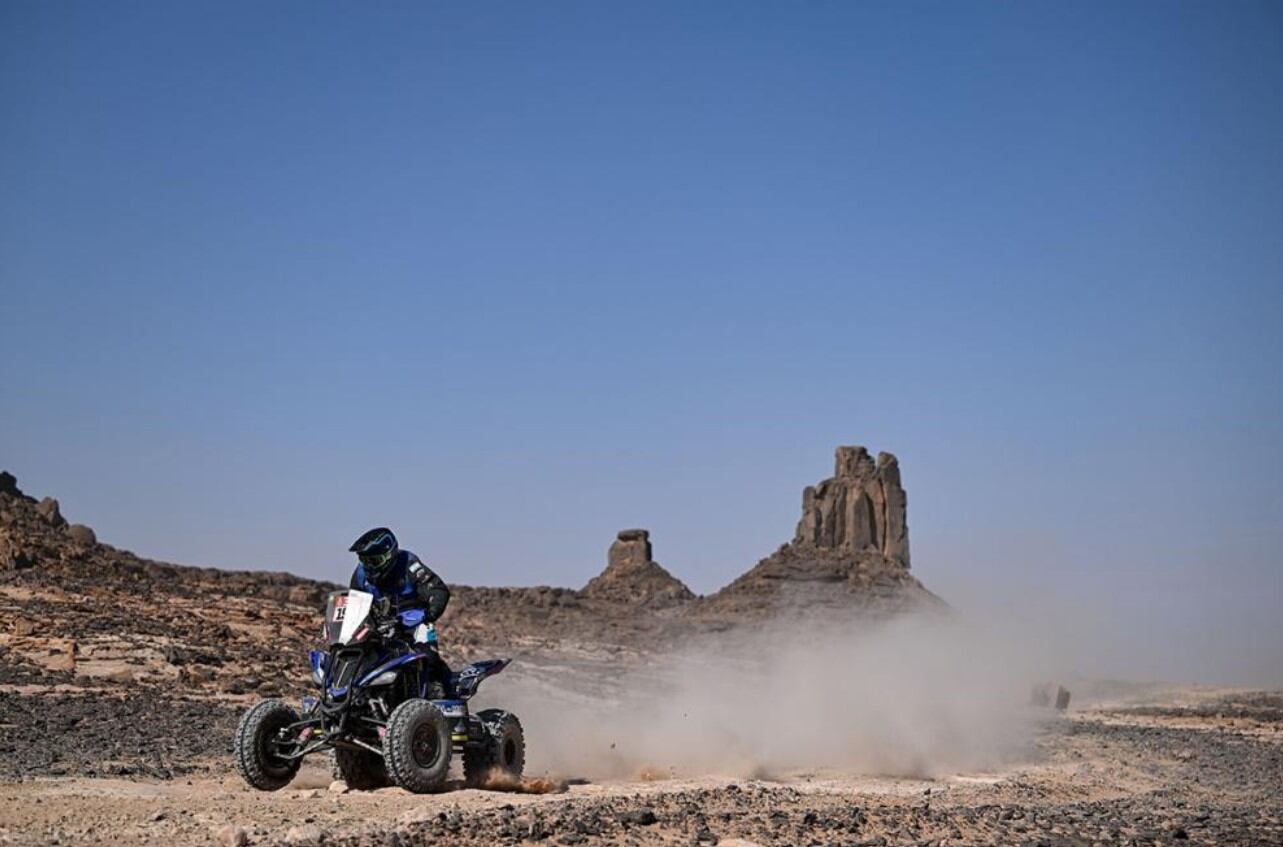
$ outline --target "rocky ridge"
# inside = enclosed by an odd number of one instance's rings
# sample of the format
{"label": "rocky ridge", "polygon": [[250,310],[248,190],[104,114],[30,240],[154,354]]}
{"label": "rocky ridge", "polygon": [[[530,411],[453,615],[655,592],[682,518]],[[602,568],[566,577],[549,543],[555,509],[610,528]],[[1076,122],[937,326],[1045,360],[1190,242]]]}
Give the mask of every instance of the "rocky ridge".
{"label": "rocky ridge", "polygon": [[[99,541],[91,528],[66,521],[53,497],[38,500],[23,493],[10,473],[0,474],[0,688],[69,689],[106,695],[152,691],[158,697],[236,699],[300,693],[308,686],[306,651],[312,647],[324,595],[341,586],[282,573],[227,571],[151,561]],[[451,586],[455,596],[441,624],[446,659],[454,665],[494,653],[518,657],[517,674],[573,662],[585,670],[614,670],[702,634],[769,618],[802,603],[809,621],[827,613],[844,619],[881,616],[939,603],[908,572],[905,500],[894,458],[882,453],[875,464],[862,448],[838,448],[836,476],[807,489],[796,537],[720,592],[701,598],[655,561],[649,531],[623,530],[611,545],[605,570],[581,589],[542,586],[513,588]]]}

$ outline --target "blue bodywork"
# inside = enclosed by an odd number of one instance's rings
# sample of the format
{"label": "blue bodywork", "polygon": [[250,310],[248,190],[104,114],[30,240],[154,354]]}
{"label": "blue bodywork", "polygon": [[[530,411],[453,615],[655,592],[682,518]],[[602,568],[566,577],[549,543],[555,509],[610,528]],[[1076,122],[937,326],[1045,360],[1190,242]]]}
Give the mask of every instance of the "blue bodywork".
{"label": "blue bodywork", "polygon": [[386,660],[382,655],[377,665],[358,680],[356,684],[358,688],[367,686],[376,678],[385,672],[427,658],[421,653],[409,652]]}
{"label": "blue bodywork", "polygon": [[510,659],[499,659],[497,660],[486,660],[473,663],[451,674],[449,687],[456,696],[464,700],[468,699],[473,695],[482,680],[501,671],[510,663]]}
{"label": "blue bodywork", "polygon": [[[411,651],[398,654],[386,653],[380,655],[374,667],[360,676],[355,682],[344,685],[331,685],[331,655],[325,651],[313,650],[310,654],[310,662],[314,678],[331,699],[342,699],[353,689],[360,690],[370,686],[373,681],[387,672],[428,658],[424,653]],[[441,702],[465,701],[473,696],[482,680],[500,672],[511,662],[508,658],[475,662],[450,674],[447,683],[447,699]],[[427,696],[424,689],[419,696]],[[427,680],[423,684],[426,690]]]}

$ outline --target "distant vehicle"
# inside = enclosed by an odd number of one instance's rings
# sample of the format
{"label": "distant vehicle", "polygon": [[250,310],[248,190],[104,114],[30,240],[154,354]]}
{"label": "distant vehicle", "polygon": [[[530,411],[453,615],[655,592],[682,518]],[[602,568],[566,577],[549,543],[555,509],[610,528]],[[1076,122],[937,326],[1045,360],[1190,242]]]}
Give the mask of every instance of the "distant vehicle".
{"label": "distant vehicle", "polygon": [[441,682],[427,678],[422,610],[398,611],[376,603],[370,593],[348,590],[329,594],[323,627],[326,649],[310,652],[312,675],[321,696],[303,698],[300,711],[278,699],[261,700],[243,715],[233,740],[236,769],[251,787],[265,791],[279,790],[293,779],[306,755],[333,750],[337,773],[352,789],[373,789],[395,784],[413,793],[438,791],[445,783],[453,754],[462,756],[466,785],[480,787],[493,775],[519,781],[524,767],[524,733],[516,715],[496,708],[471,714],[467,705],[482,680],[505,669],[510,659],[487,660],[468,665]]}

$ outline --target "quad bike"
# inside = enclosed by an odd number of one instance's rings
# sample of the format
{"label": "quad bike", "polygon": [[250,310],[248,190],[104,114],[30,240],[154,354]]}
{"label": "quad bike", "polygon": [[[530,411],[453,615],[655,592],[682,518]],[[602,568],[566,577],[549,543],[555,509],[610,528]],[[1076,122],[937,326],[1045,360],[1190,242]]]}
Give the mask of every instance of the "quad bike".
{"label": "quad bike", "polygon": [[435,632],[424,623],[422,609],[399,612],[375,603],[372,594],[353,590],[329,594],[323,630],[327,649],[310,652],[312,675],[320,694],[303,698],[300,711],[278,699],[261,700],[242,716],[233,744],[236,769],[251,787],[265,791],[279,790],[293,779],[307,755],[333,750],[336,773],[353,789],[373,789],[395,784],[416,794],[439,790],[445,782],[453,755],[462,755],[465,784],[478,788],[492,773],[519,780],[524,766],[524,736],[516,715],[496,708],[471,714],[467,705],[482,680],[501,671],[511,660],[501,659],[473,663],[441,680],[431,679],[428,651],[435,648]]}

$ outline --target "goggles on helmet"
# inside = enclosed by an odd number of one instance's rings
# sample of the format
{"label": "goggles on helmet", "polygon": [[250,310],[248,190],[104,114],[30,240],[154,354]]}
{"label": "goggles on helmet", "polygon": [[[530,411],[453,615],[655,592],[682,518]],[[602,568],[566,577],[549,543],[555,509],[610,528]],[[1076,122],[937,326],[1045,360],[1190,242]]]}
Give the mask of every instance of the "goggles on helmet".
{"label": "goggles on helmet", "polygon": [[388,551],[361,553],[358,556],[359,561],[364,565],[376,569],[381,569],[387,567],[392,561],[396,554],[396,550],[388,550]]}

